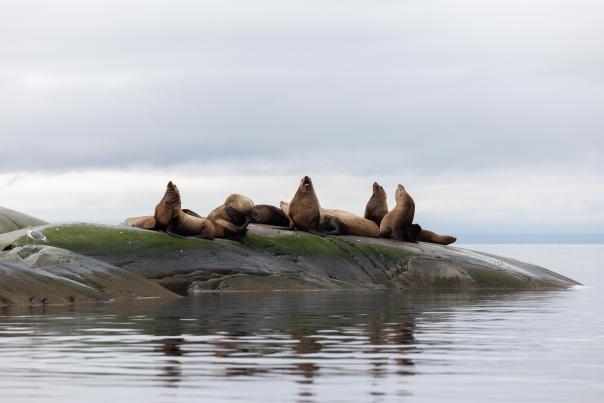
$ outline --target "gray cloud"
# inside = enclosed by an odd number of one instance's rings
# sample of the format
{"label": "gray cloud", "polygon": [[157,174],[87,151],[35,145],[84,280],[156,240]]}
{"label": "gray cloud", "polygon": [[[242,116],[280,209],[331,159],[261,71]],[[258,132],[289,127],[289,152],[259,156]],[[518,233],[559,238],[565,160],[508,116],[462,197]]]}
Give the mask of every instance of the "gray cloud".
{"label": "gray cloud", "polygon": [[444,1],[286,1],[178,1],[169,3],[144,1],[52,2],[7,1],[0,4],[0,44],[4,55],[0,73],[0,130],[2,137],[1,172],[119,167],[141,164],[165,166],[190,162],[210,163],[272,160],[288,172],[311,168],[355,174],[377,174],[408,170],[426,173],[445,170],[499,169],[508,165],[531,167],[566,164],[592,172],[602,170],[604,82],[603,8],[599,1],[467,1],[451,3]]}

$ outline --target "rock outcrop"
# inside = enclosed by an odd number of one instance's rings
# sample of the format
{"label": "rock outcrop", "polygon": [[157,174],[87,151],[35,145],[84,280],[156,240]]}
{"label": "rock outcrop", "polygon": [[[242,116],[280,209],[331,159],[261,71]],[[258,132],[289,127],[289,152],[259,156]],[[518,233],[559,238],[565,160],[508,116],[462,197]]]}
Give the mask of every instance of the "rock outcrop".
{"label": "rock outcrop", "polygon": [[[540,267],[510,259],[454,247],[422,243],[405,243],[351,236],[330,236],[322,237],[303,232],[293,232],[261,225],[251,225],[243,243],[220,239],[211,241],[199,239],[179,238],[162,233],[126,227],[89,224],[63,224],[38,227],[48,237],[48,245],[65,250],[152,281],[179,294],[212,291],[326,290],[333,289],[435,289],[458,290],[494,289],[535,290],[562,289],[577,285],[575,281]],[[0,249],[5,256],[28,248],[24,230],[0,235]],[[59,249],[46,249],[46,253],[59,255]],[[83,269],[88,263],[81,259]]]}
{"label": "rock outcrop", "polygon": [[47,224],[47,222],[20,212],[16,211],[0,206],[0,234],[4,233],[29,227],[39,226],[42,225]]}
{"label": "rock outcrop", "polygon": [[60,304],[99,301],[108,301],[116,299],[159,298],[177,297],[177,295],[140,275],[111,265],[107,263],[69,251],[51,246],[29,245],[16,247],[0,255],[0,304],[16,305]]}

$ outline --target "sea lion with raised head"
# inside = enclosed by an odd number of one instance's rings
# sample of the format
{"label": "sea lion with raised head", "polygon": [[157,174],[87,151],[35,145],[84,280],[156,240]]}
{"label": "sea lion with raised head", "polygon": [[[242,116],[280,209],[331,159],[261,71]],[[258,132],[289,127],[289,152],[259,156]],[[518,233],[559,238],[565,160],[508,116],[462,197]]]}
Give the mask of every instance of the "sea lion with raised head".
{"label": "sea lion with raised head", "polygon": [[289,204],[288,213],[287,213],[290,220],[290,228],[295,228],[309,232],[318,231],[320,223],[320,206],[310,177],[304,176],[301,180],[295,195]]}
{"label": "sea lion with raised head", "polygon": [[290,223],[288,216],[280,209],[274,206],[268,205],[255,205],[250,213],[250,219],[252,223],[284,227],[288,227]]}
{"label": "sea lion with raised head", "polygon": [[381,222],[379,236],[383,238],[404,241],[415,242],[411,234],[411,225],[413,221],[415,210],[415,205],[412,198],[402,185],[399,184],[395,193],[396,205],[393,210],[392,210],[385,215]]}
{"label": "sea lion with raised head", "polygon": [[224,203],[213,210],[210,213],[207,218],[214,221],[221,219],[229,222],[237,226],[242,226],[249,220],[249,216],[254,206],[253,201],[248,197],[238,194],[232,194],[226,198]]}
{"label": "sea lion with raised head", "polygon": [[411,229],[411,233],[415,240],[431,243],[443,245],[448,245],[456,242],[457,238],[449,235],[441,235],[429,230],[424,229],[418,224],[412,224]]}
{"label": "sea lion with raised head", "polygon": [[368,202],[366,206],[364,218],[372,221],[379,226],[384,216],[388,213],[387,196],[385,191],[382,186],[375,182],[373,184],[373,193]]}
{"label": "sea lion with raised head", "polygon": [[[320,221],[318,229],[322,232],[328,235],[354,235],[368,237],[377,238],[379,234],[379,227],[373,222],[346,211],[335,209],[326,209],[320,208]],[[281,208],[284,213],[288,214],[290,207],[289,203],[281,201]]]}
{"label": "sea lion with raised head", "polygon": [[166,187],[166,191],[160,203],[156,206],[155,213],[156,228],[165,232],[182,236],[191,236],[200,237],[206,239],[212,239],[216,236],[216,232],[214,223],[206,218],[195,216],[184,212],[181,207],[181,197],[178,187],[170,181]]}

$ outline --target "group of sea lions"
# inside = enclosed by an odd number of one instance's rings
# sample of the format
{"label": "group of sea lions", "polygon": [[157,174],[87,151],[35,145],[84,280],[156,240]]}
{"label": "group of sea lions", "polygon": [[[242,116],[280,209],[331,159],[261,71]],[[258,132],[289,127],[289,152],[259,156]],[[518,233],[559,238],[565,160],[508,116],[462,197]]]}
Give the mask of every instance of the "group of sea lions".
{"label": "group of sea lions", "polygon": [[392,210],[388,210],[386,191],[376,181],[373,185],[373,193],[367,204],[364,218],[343,210],[321,208],[310,177],[306,176],[301,179],[300,184],[293,198],[289,203],[282,201],[279,208],[271,205],[255,205],[250,198],[239,194],[231,194],[223,204],[211,211],[206,218],[188,209],[182,209],[180,192],[176,185],[169,181],[163,197],[157,205],[153,216],[145,216],[126,219],[124,225],[152,230],[162,231],[177,236],[190,236],[208,239],[220,238],[239,239],[244,235],[250,222],[254,223],[310,232],[319,235],[354,235],[375,238],[384,238],[398,241],[415,242],[420,241],[446,245],[456,242],[456,237],[436,233],[422,228],[419,224],[414,224],[415,202],[403,186],[399,184],[395,192],[396,205]]}

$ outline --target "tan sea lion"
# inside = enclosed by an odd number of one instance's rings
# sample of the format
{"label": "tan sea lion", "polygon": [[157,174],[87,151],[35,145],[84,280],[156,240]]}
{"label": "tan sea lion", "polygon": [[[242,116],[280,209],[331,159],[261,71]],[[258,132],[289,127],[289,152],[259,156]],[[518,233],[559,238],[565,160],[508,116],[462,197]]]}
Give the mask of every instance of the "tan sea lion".
{"label": "tan sea lion", "polygon": [[379,226],[384,216],[388,213],[387,196],[385,191],[382,186],[375,182],[373,184],[373,193],[368,202],[366,206],[364,218],[372,221]]}
{"label": "tan sea lion", "polygon": [[274,206],[268,205],[255,205],[250,213],[250,219],[252,223],[285,227],[289,226],[290,221],[287,215],[280,209]]}
{"label": "tan sea lion", "polygon": [[288,216],[290,220],[290,227],[310,232],[319,230],[320,218],[320,206],[310,177],[306,176],[301,179],[297,192],[289,204],[288,212]]}
{"label": "tan sea lion", "polygon": [[321,222],[320,229],[330,235],[354,235],[367,237],[378,238],[380,229],[378,225],[372,221],[343,210],[333,209],[321,209]]}
{"label": "tan sea lion", "polygon": [[415,239],[420,241],[443,245],[448,245],[457,241],[456,237],[451,236],[447,235],[441,235],[429,230],[424,229],[418,224],[413,224],[411,230],[412,235]]}
{"label": "tan sea lion", "polygon": [[133,227],[150,230],[155,230],[156,222],[154,216],[142,216],[138,217],[127,218],[123,223],[119,224],[123,226]]}
{"label": "tan sea lion", "polygon": [[386,238],[397,240],[415,242],[410,232],[415,210],[415,205],[413,199],[407,192],[403,186],[399,184],[395,193],[396,205],[393,210],[387,213],[382,220],[380,226],[380,230],[379,237]]}
{"label": "tan sea lion", "polygon": [[185,213],[181,208],[181,198],[179,190],[175,184],[170,181],[167,186],[164,196],[158,205],[156,206],[155,213],[156,228],[165,232],[182,236],[191,236],[200,237],[206,239],[213,239],[216,235],[215,226],[213,222],[205,218]]}
{"label": "tan sea lion", "polygon": [[222,205],[211,211],[207,218],[211,220],[217,220],[221,219],[229,222],[237,226],[243,225],[249,220],[249,216],[254,205],[253,201],[248,197],[238,194],[230,194]]}
{"label": "tan sea lion", "polygon": [[[373,222],[346,211],[335,209],[326,209],[320,208],[320,217],[319,230],[328,235],[353,235],[377,238],[379,234],[379,227]],[[282,201],[280,205],[283,212],[287,214],[290,207],[288,203]]]}

